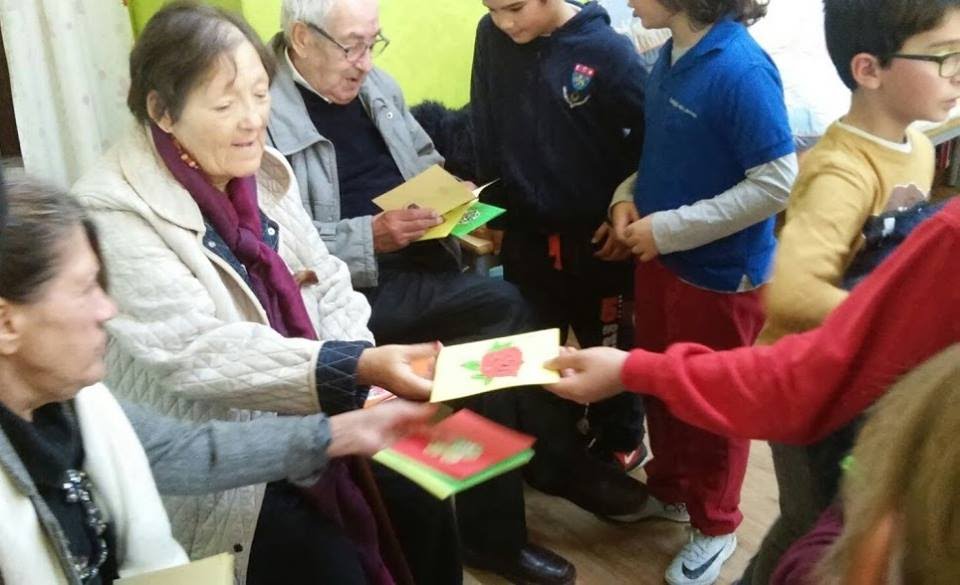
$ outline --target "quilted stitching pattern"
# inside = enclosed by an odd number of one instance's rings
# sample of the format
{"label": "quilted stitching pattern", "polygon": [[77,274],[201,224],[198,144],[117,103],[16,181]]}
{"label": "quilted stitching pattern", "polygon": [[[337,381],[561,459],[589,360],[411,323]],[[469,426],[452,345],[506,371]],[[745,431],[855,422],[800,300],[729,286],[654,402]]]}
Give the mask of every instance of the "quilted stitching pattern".
{"label": "quilted stitching pattern", "polygon": [[[330,340],[355,340],[369,344],[374,341],[366,326],[370,310],[363,296],[351,289],[347,266],[329,254],[303,208],[288,165],[280,156],[268,151],[258,176],[261,210],[277,228],[278,251],[293,273],[309,269],[317,274],[319,282],[301,290],[320,341],[284,338],[268,327],[265,315],[246,283],[224,260],[204,249],[203,235],[184,226],[203,226],[202,217],[189,195],[170,177],[141,128],[115,147],[72,189],[99,224],[105,263],[120,313],[109,325],[108,384],[120,397],[149,405],[160,412],[188,420],[244,420],[270,412],[309,413],[320,409],[316,390],[318,355]],[[194,559],[242,547],[237,559],[241,583],[263,493],[261,485],[202,497],[164,498],[177,537]],[[346,389],[352,355],[344,344],[330,344],[331,367],[323,369],[323,376],[330,375],[331,388]],[[150,206],[157,193],[162,194],[163,209]]]}
{"label": "quilted stitching pattern", "polygon": [[365,348],[370,347],[370,343],[362,342],[330,341],[322,346],[317,365],[317,378],[320,401],[324,411],[332,415],[362,407],[369,390],[369,386],[357,386],[355,376],[360,355]]}

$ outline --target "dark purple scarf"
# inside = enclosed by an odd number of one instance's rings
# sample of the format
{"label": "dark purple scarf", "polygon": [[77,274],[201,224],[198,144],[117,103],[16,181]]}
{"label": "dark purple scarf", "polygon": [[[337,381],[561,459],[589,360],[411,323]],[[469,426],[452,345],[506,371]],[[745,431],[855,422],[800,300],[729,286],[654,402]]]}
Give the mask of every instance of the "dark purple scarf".
{"label": "dark purple scarf", "polygon": [[[233,178],[227,185],[225,194],[213,186],[202,171],[187,164],[173,138],[155,125],[150,125],[156,148],[167,168],[192,197],[206,219],[240,262],[246,267],[253,292],[264,308],[271,326],[285,337],[298,337],[315,340],[317,336],[305,307],[298,284],[279,254],[264,242],[258,202],[256,176]],[[324,516],[339,524],[348,538],[357,545],[365,573],[371,585],[393,585],[394,581],[380,554],[376,520],[361,490],[353,479],[349,466],[342,460],[333,459],[329,462],[326,472],[309,490],[309,498]]]}

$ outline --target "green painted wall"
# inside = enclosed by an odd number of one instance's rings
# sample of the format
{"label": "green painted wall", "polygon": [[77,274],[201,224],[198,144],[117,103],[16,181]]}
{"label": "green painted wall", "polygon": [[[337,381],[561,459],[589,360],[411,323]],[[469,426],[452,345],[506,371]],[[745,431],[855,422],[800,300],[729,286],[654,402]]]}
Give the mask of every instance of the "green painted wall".
{"label": "green painted wall", "polygon": [[[151,16],[162,6],[170,0],[128,0],[128,6],[135,35],[139,34]],[[253,0],[250,2],[243,2],[243,0],[204,0],[209,4],[219,6],[234,11],[241,12],[241,4],[275,4],[278,8],[280,3],[273,0]]]}
{"label": "green painted wall", "polygon": [[469,100],[470,75],[476,26],[486,9],[480,0],[382,0],[382,29],[391,41],[391,45],[377,63],[398,79],[410,104],[415,104],[425,99],[435,99],[453,107],[461,106]]}
{"label": "green painted wall", "polygon": [[[481,0],[381,0],[381,23],[384,34],[391,40],[390,47],[376,62],[398,79],[410,105],[427,99],[439,100],[452,107],[459,107],[468,101],[471,63],[476,25],[485,10]],[[213,4],[241,12],[265,40],[279,30],[279,14],[280,0],[206,0]],[[130,0],[131,17],[135,31],[139,32],[152,14],[164,4],[166,0]]]}

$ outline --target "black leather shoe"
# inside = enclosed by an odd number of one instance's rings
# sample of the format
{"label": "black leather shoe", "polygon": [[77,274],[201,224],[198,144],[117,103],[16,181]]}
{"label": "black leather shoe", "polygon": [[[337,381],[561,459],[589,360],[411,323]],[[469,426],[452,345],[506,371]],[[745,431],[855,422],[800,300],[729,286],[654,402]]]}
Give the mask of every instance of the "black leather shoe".
{"label": "black leather shoe", "polygon": [[581,459],[563,482],[544,485],[528,480],[532,487],[548,494],[564,498],[584,509],[598,516],[610,519],[635,514],[643,508],[647,498],[647,491],[645,485],[612,465],[601,462],[591,457]]}
{"label": "black leather shoe", "polygon": [[467,550],[463,551],[464,564],[470,567],[495,573],[515,584],[522,585],[572,585],[576,579],[576,570],[574,565],[554,552],[539,546],[528,543],[521,550],[518,556],[511,558],[494,558],[476,554]]}

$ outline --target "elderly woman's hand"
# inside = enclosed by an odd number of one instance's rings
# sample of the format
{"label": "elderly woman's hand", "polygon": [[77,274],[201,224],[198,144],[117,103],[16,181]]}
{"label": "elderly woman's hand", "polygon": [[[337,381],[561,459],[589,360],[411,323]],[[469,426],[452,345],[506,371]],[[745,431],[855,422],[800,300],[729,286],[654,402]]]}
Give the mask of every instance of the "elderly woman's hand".
{"label": "elderly woman's hand", "polygon": [[401,400],[392,400],[368,409],[347,412],[330,418],[331,441],[326,452],[330,458],[348,455],[357,455],[370,456],[391,445],[400,438],[423,429],[429,422],[436,412],[438,406],[427,404],[417,404]]}
{"label": "elderly woman's hand", "polygon": [[441,346],[439,342],[408,345],[388,345],[367,349],[361,354],[356,371],[357,383],[381,386],[400,397],[412,400],[428,400],[432,389],[433,367]]}

